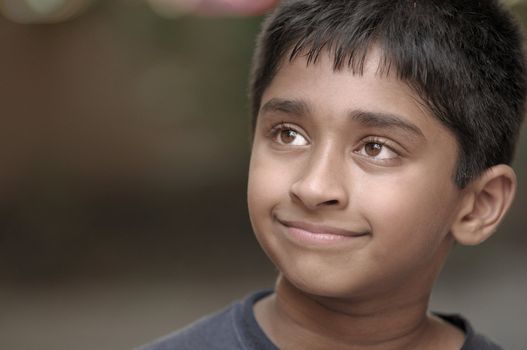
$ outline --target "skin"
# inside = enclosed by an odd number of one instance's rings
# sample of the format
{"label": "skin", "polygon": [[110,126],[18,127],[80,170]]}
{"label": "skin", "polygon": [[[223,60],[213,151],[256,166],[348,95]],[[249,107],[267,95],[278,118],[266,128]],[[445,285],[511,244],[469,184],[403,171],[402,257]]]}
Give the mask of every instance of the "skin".
{"label": "skin", "polygon": [[[395,77],[378,75],[379,51],[373,50],[367,58],[364,75],[354,75],[349,70],[333,71],[330,54],[322,55],[316,63],[308,65],[303,57],[284,63],[263,95],[254,135],[249,175],[248,202],[251,221],[258,241],[280,272],[275,293],[254,306],[257,320],[268,337],[282,349],[460,349],[465,338],[460,330],[427,313],[427,308],[432,286],[455,240],[476,244],[490,235],[510,204],[514,193],[514,174],[507,166],[500,166],[462,191],[453,182],[458,149],[454,135],[435,119],[406,84]],[[480,209],[486,207],[499,208],[494,211]]]}

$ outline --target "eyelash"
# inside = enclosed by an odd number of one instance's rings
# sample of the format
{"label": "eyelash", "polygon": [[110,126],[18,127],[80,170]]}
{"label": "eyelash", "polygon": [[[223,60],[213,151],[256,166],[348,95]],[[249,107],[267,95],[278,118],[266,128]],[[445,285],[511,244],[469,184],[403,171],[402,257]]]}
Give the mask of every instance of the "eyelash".
{"label": "eyelash", "polygon": [[397,153],[391,146],[390,148],[391,143],[389,140],[375,136],[368,136],[360,141],[359,145],[362,147],[368,144],[378,144],[384,147],[386,147],[393,151],[393,152]]}
{"label": "eyelash", "polygon": [[[392,144],[394,143],[389,140],[375,136],[368,136],[370,137],[363,138],[360,142],[358,147],[358,151],[353,152],[357,153],[362,150],[366,145],[371,144],[376,144],[380,145],[383,149],[385,148],[396,155],[396,157],[383,159],[382,158],[378,158],[371,156],[363,156],[369,159],[379,163],[389,163],[401,158],[401,154],[395,148]],[[358,154],[361,156],[363,155]]]}
{"label": "eyelash", "polygon": [[303,135],[305,134],[299,130],[293,125],[289,124],[285,122],[280,122],[280,123],[274,126],[270,129],[268,133],[268,137],[272,139],[273,141],[278,142],[276,141],[282,131],[289,130],[296,132],[298,134],[307,140],[307,137]]}
{"label": "eyelash", "polygon": [[[356,147],[354,153],[369,160],[377,163],[384,164],[392,163],[397,160],[401,158],[401,155],[392,144],[390,140],[376,136],[369,136],[364,138],[359,142],[358,147]],[[280,133],[286,130],[291,130],[298,134],[309,142],[307,138],[298,128],[293,125],[286,122],[280,122],[271,128],[268,133],[268,137],[275,142],[281,145],[284,145],[277,140],[280,135]],[[394,153],[397,157],[383,159],[358,153],[363,150],[367,144],[376,144],[380,145],[383,149],[385,148]]]}

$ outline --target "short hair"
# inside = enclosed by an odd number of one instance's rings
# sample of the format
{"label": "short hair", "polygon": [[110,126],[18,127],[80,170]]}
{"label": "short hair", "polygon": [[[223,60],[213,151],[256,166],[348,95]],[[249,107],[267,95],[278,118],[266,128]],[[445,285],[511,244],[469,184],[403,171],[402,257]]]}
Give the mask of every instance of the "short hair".
{"label": "short hair", "polygon": [[293,60],[300,55],[306,55],[308,64],[316,62],[322,51],[332,54],[334,70],[351,67],[353,74],[362,74],[367,55],[372,45],[381,48],[380,71],[387,74],[392,71],[415,91],[436,118],[455,134],[459,149],[456,172],[453,176],[455,183],[462,188],[493,165],[511,163],[523,118],[526,91],[525,60],[523,49],[523,37],[518,24],[509,11],[496,0],[284,0],[265,20],[256,45],[249,93],[251,102],[253,133],[264,92],[269,85],[283,62]]}

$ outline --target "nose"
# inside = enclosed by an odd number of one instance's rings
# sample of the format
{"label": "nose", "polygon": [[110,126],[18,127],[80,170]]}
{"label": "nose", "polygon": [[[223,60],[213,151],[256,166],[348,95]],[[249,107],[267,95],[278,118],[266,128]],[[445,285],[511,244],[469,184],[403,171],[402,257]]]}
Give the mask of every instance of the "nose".
{"label": "nose", "polygon": [[324,208],[342,208],[348,206],[348,190],[346,184],[345,167],[344,160],[340,157],[332,155],[331,149],[318,154],[314,153],[312,156],[305,160],[306,164],[301,171],[300,175],[297,180],[293,182],[290,188],[290,195],[292,199],[301,202],[307,209],[314,210]]}

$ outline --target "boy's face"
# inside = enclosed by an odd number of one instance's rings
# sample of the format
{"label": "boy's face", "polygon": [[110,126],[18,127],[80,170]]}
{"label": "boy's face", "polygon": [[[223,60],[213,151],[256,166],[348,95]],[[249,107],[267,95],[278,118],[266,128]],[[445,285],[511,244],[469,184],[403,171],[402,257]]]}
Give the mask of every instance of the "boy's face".
{"label": "boy's face", "polygon": [[353,75],[349,70],[333,71],[330,55],[322,54],[316,64],[308,64],[303,57],[284,63],[263,96],[255,132],[249,173],[248,200],[251,221],[258,240],[271,259],[287,279],[303,291],[321,296],[342,297],[371,296],[405,290],[418,294],[429,289],[447,254],[452,241],[449,231],[457,213],[463,195],[453,182],[457,153],[455,137],[425,110],[413,91],[404,83],[392,76],[376,75],[379,54],[374,50],[368,57],[363,75]]}

